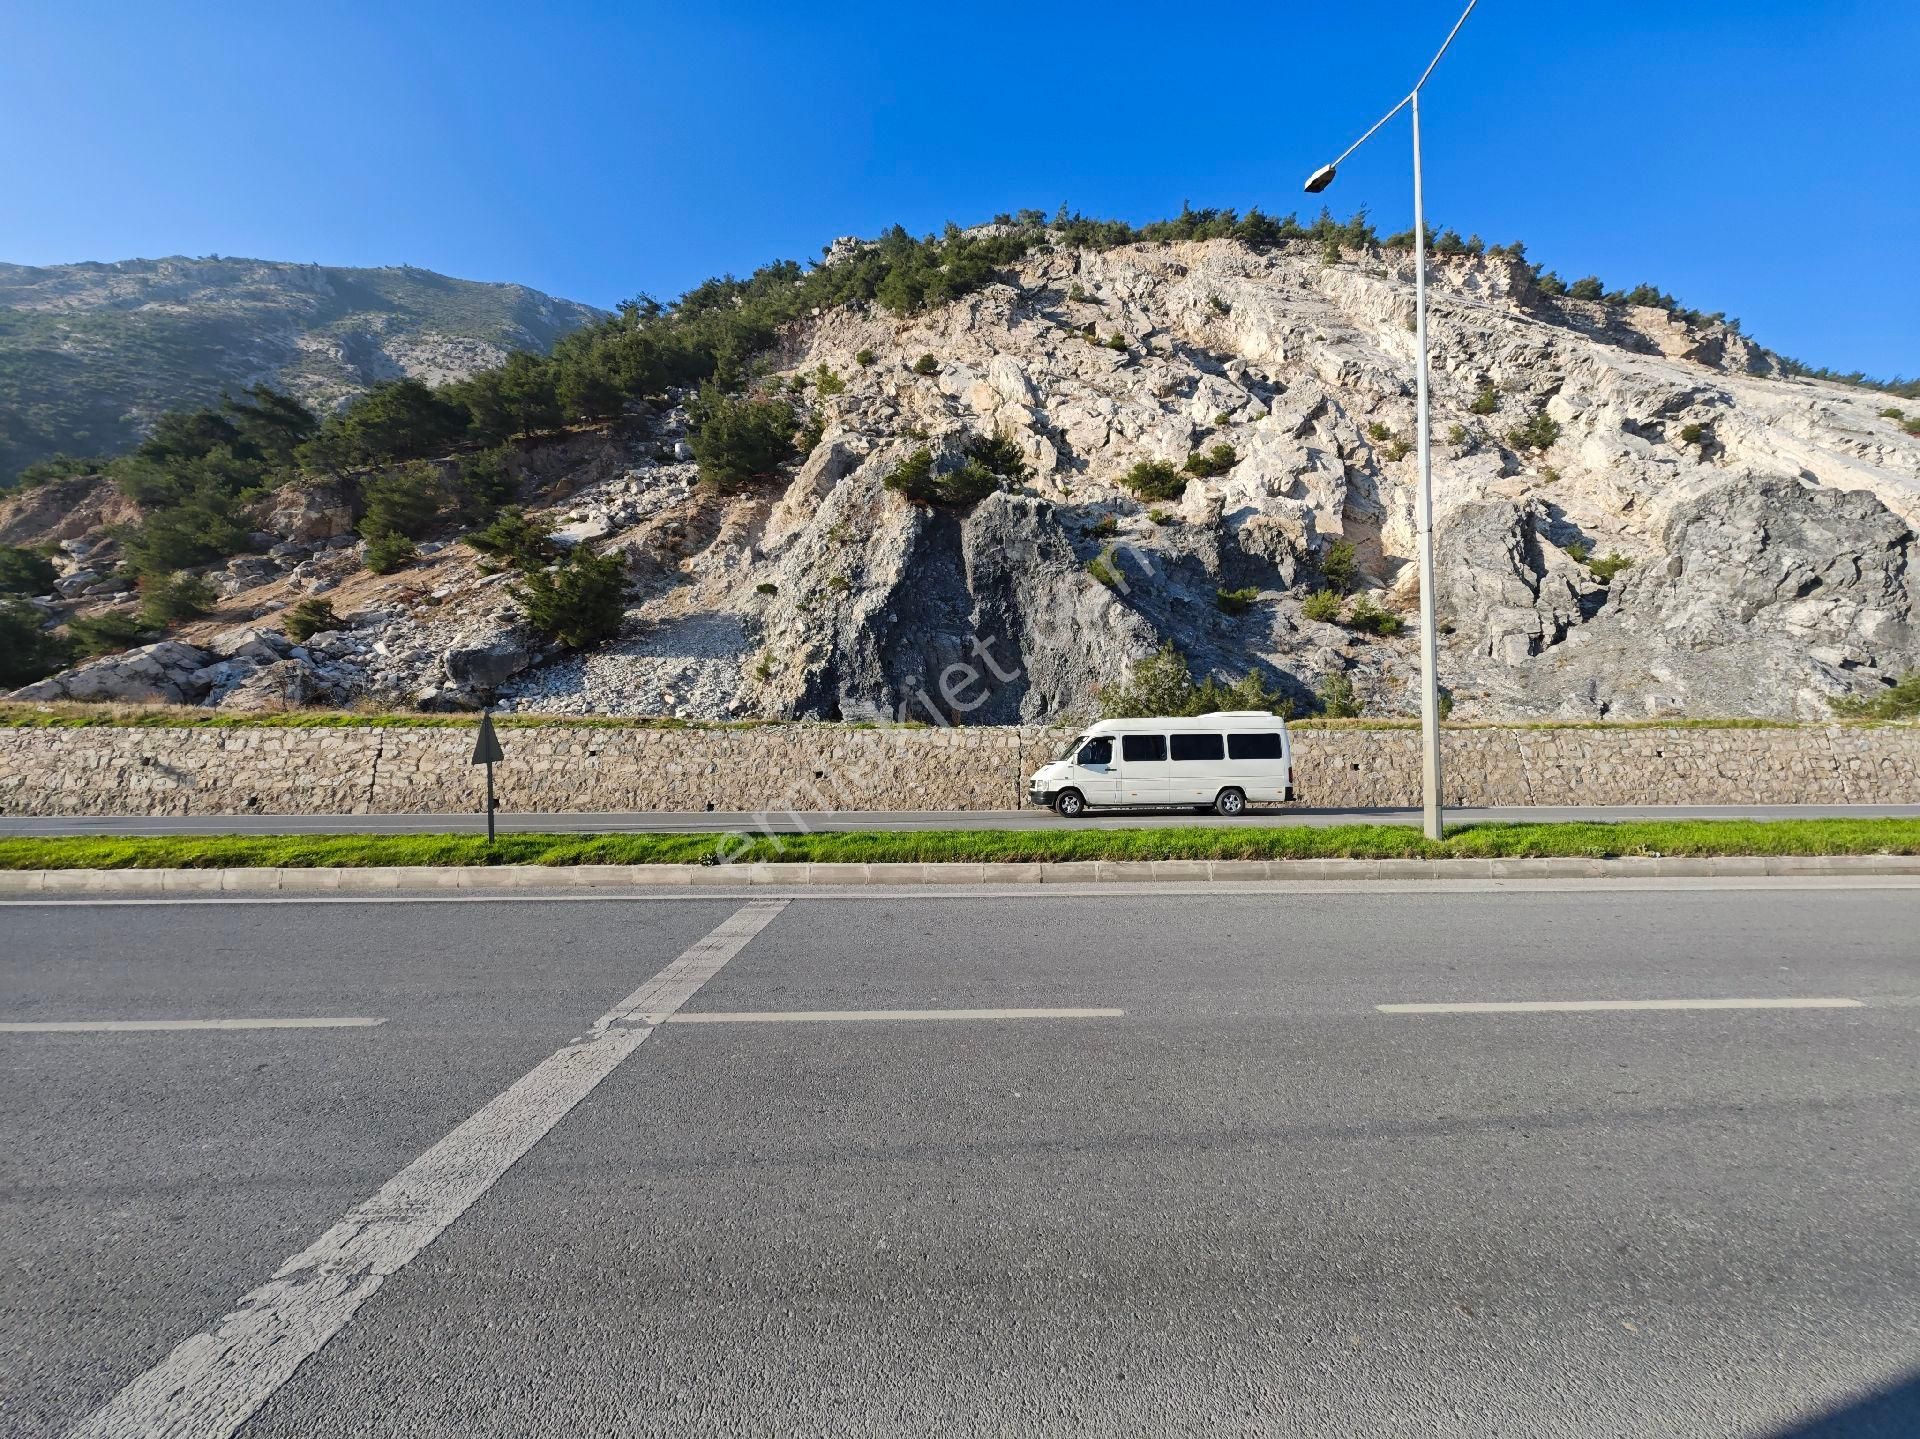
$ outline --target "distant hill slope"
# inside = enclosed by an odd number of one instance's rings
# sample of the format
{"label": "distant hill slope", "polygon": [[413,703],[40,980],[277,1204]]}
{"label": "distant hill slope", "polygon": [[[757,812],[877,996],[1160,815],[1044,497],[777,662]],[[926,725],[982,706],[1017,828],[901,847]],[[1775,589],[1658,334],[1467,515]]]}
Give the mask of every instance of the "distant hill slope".
{"label": "distant hill slope", "polygon": [[164,259],[33,267],[0,263],[0,485],[34,461],[59,453],[114,453],[132,445],[161,411],[210,402],[222,391],[264,380],[291,391],[315,409],[325,410],[379,380],[408,374],[436,383],[497,364],[514,348],[548,349],[561,335],[600,316],[596,309],[516,285],[465,281],[410,267],[348,268],[243,259],[170,257]]}

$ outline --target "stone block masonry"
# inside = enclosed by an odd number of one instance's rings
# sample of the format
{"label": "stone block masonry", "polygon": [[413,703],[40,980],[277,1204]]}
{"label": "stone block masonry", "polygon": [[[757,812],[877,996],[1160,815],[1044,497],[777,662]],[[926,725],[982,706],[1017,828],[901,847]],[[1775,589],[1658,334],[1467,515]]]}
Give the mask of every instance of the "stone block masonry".
{"label": "stone block masonry", "polygon": [[[1031,727],[879,729],[796,723],[726,729],[559,726],[500,728],[507,759],[496,769],[499,801],[504,812],[924,810],[996,810],[1022,807],[1027,774],[1062,748],[1071,731]],[[479,809],[484,773],[469,763],[475,734],[469,727],[0,727],[0,812],[15,815],[197,815],[473,812]],[[1809,726],[1766,729],[1597,727],[1461,728],[1445,735],[1448,802],[1454,805],[1920,803],[1920,726]],[[1417,805],[1420,770],[1416,729],[1295,729],[1296,787],[1307,806],[1345,808]]]}

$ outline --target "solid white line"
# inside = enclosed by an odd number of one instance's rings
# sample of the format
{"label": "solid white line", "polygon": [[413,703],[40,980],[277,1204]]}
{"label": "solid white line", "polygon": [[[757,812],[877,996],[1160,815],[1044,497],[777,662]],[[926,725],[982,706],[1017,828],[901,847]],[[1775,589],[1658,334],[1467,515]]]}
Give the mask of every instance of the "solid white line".
{"label": "solid white line", "polygon": [[653,1031],[637,1022],[636,1001],[663,1015],[678,1008],[785,907],[783,901],[760,900],[745,906],[595,1023],[590,1034],[551,1055],[360,1204],[211,1327],[190,1337],[71,1432],[76,1439],[222,1439],[233,1434],[312,1355],[341,1330],[382,1283],[428,1246]]}
{"label": "solid white line", "polygon": [[384,1018],[352,1017],[313,1017],[309,1018],[237,1018],[223,1019],[0,1022],[0,1033],[60,1032],[64,1033],[217,1030],[290,1029],[371,1027],[386,1023]]}
{"label": "solid white line", "polygon": [[1087,1019],[1124,1017],[1125,1010],[1108,1008],[995,1008],[991,1009],[946,1009],[770,1012],[684,1012],[662,1017],[662,1021],[678,1024],[785,1023],[896,1021],[988,1021],[1034,1019]]}
{"label": "solid white line", "polygon": [[1512,1013],[1653,1010],[1829,1009],[1862,1007],[1862,1000],[1832,996],[1828,998],[1737,998],[1430,1003],[1384,1004],[1374,1006],[1379,1012],[1395,1014],[1488,1013]]}

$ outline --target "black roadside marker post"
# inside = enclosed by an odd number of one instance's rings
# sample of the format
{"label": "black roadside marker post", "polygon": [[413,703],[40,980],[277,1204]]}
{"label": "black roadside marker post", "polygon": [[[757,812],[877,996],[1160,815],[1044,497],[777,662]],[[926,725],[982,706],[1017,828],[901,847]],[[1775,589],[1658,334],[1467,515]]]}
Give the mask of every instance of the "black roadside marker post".
{"label": "black roadside marker post", "polygon": [[495,803],[493,765],[505,758],[492,723],[490,710],[483,710],[482,719],[471,763],[486,765],[486,802],[487,836],[489,847],[495,842]]}

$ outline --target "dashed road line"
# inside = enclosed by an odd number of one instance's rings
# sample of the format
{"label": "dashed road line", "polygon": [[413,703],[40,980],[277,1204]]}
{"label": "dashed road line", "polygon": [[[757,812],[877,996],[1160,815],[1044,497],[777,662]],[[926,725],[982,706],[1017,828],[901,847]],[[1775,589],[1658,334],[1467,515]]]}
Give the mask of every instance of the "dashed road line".
{"label": "dashed road line", "polygon": [[386,1023],[385,1018],[365,1017],[268,1017],[264,1018],[107,1020],[77,1021],[0,1021],[0,1033],[65,1033],[293,1029],[316,1029],[373,1027]]}
{"label": "dashed road line", "polygon": [[1380,1004],[1375,1007],[1378,1012],[1393,1014],[1463,1014],[1671,1010],[1765,1010],[1863,1008],[1863,1001],[1847,997],[1760,998],[1650,999],[1614,999],[1558,1001],[1470,1002]]}
{"label": "dashed road line", "polygon": [[349,1322],[383,1282],[426,1248],[653,1032],[648,1018],[670,1016],[785,908],[785,900],[751,901],[594,1023],[590,1032],[550,1056],[362,1202],[208,1329],[189,1337],[71,1432],[75,1439],[221,1439],[236,1432],[267,1399]]}
{"label": "dashed road line", "polygon": [[1071,1020],[1125,1018],[1125,1010],[1114,1008],[989,1008],[985,1009],[933,1009],[765,1012],[683,1012],[660,1017],[659,1022],[682,1024],[795,1023],[834,1022]]}

